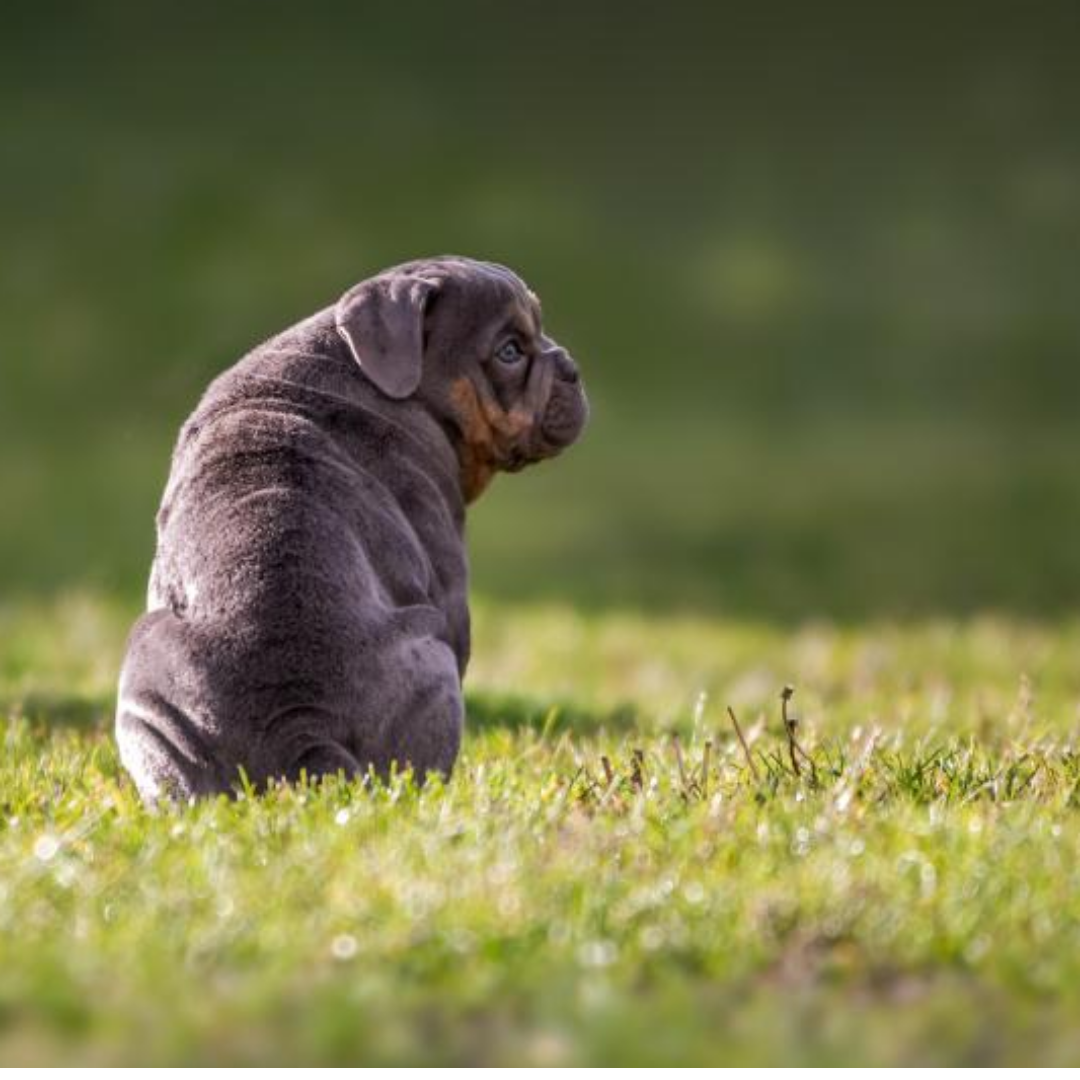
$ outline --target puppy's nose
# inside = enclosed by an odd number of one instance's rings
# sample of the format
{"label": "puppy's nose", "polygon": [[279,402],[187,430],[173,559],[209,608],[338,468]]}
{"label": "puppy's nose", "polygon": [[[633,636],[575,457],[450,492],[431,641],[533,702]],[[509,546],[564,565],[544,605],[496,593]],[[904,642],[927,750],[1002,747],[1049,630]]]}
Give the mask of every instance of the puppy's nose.
{"label": "puppy's nose", "polygon": [[555,366],[555,375],[560,380],[572,384],[579,382],[579,375],[576,365],[564,349],[558,348],[552,352],[552,359]]}

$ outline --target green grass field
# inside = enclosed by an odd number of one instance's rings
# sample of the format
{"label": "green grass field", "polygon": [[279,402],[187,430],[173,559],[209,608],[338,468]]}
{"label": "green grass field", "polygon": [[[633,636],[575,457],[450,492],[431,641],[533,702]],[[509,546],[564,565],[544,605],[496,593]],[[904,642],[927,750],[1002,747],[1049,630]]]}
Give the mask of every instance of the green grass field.
{"label": "green grass field", "polygon": [[[453,781],[418,790],[406,778],[374,791],[338,783],[145,813],[119,767],[110,732],[114,674],[130,609],[78,595],[49,605],[4,607],[0,699],[7,718],[0,786],[0,1059],[6,1062],[465,1063],[1076,1063],[1080,1044],[1072,1018],[1080,1002],[1080,815],[1080,624],[993,619],[893,625],[770,627],[743,621],[581,615],[570,608],[479,604],[468,737]],[[787,681],[797,686],[798,740],[812,760],[793,773],[777,697]],[[735,708],[755,764],[752,772],[725,710]]]}

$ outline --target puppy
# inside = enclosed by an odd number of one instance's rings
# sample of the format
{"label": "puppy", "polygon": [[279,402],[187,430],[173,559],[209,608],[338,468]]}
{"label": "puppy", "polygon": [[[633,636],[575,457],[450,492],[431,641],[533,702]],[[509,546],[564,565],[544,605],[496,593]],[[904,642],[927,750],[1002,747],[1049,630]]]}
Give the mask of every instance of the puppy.
{"label": "puppy", "polygon": [[230,792],[245,775],[252,784],[334,774],[388,773],[392,765],[448,775],[458,754],[464,715],[461,682],[470,649],[464,514],[496,475],[555,455],[579,438],[589,410],[577,367],[569,354],[542,331],[539,301],[514,273],[498,265],[456,257],[409,262],[360,283],[327,308],[258,347],[215,381],[181,431],[157,521],[158,539],[145,613],[132,628],[120,676],[116,729],[122,761],[146,802]]}

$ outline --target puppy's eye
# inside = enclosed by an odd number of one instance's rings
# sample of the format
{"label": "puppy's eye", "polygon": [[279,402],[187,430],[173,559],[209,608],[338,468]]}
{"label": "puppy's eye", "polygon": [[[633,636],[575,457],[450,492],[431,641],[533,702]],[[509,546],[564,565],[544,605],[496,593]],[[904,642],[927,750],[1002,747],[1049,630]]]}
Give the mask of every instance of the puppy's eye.
{"label": "puppy's eye", "polygon": [[498,360],[503,363],[509,365],[515,365],[521,362],[525,358],[525,354],[514,340],[509,340],[499,347],[495,355]]}

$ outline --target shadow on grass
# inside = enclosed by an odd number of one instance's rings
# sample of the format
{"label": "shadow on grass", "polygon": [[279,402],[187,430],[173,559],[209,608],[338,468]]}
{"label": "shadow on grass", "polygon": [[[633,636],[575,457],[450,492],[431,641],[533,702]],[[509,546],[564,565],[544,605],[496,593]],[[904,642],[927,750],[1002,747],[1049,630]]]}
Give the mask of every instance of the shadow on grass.
{"label": "shadow on grass", "polygon": [[64,727],[85,730],[102,730],[111,726],[114,718],[115,702],[111,696],[67,694],[50,691],[34,691],[21,696],[0,695],[0,717],[23,717],[32,722],[52,727]]}
{"label": "shadow on grass", "polygon": [[[481,693],[468,693],[466,703],[466,729],[474,732],[499,730],[518,731],[530,729],[538,732],[559,734],[566,731],[582,734],[602,731],[627,732],[639,728],[643,720],[639,709],[628,703],[605,709],[590,708],[572,701],[543,699],[517,694]],[[68,694],[52,691],[33,691],[22,696],[0,695],[0,716],[21,717],[47,726],[102,731],[112,726],[116,701],[111,696]]]}
{"label": "shadow on grass", "polygon": [[466,697],[466,730],[475,732],[501,729],[513,731],[531,729],[547,734],[569,731],[581,734],[603,731],[626,732],[639,728],[642,720],[640,710],[630,704],[621,704],[609,709],[594,709],[566,700],[544,700],[516,694],[469,693]]}

